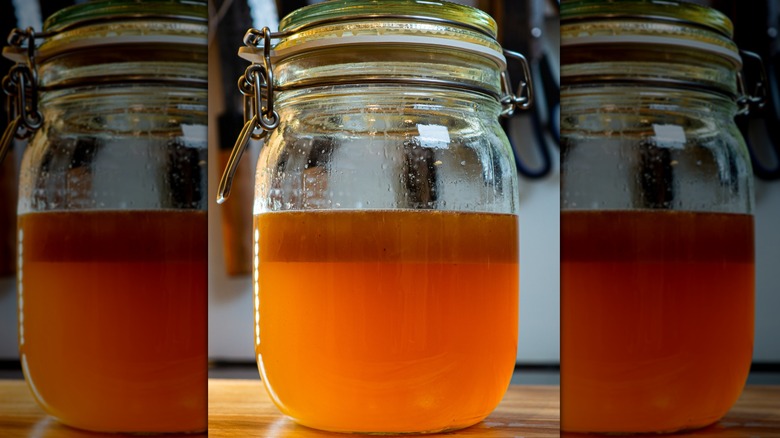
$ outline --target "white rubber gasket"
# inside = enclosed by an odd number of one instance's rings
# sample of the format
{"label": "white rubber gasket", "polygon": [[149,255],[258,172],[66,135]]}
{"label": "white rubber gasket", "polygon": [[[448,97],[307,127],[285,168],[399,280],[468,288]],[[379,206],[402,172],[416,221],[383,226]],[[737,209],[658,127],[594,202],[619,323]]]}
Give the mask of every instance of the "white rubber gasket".
{"label": "white rubber gasket", "polygon": [[[48,42],[39,49],[37,56],[42,59],[45,59],[58,54],[79,49],[114,45],[137,44],[176,44],[194,46],[207,46],[207,38],[204,36],[170,35],[123,35],[119,36],[98,36],[89,38],[77,39],[64,43],[59,43],[55,41]],[[50,43],[52,47],[47,47]]]}
{"label": "white rubber gasket", "polygon": [[[422,46],[420,45],[452,48],[488,57],[497,63],[500,69],[506,69],[506,59],[503,53],[482,45],[453,39],[424,36],[396,35],[356,35],[334,38],[326,38],[309,41],[279,50],[271,50],[272,61],[286,58],[296,54],[317,49],[331,47],[342,47],[352,45],[376,45],[399,44]],[[262,48],[252,48],[243,45],[239,50],[240,57],[251,62],[262,62]]]}
{"label": "white rubber gasket", "polygon": [[561,39],[560,47],[571,46],[609,44],[622,44],[663,45],[690,48],[716,54],[724,57],[734,62],[740,67],[742,64],[742,60],[738,52],[726,48],[718,45],[692,40],[668,37],[656,36],[624,35],[618,35],[614,36],[580,36],[569,38],[565,37]]}

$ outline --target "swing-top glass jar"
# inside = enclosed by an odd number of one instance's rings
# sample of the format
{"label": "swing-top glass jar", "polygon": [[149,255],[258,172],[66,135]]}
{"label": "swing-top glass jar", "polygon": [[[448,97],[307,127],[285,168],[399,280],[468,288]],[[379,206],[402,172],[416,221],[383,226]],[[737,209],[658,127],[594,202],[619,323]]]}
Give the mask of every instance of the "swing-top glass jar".
{"label": "swing-top glass jar", "polygon": [[630,0],[610,2],[583,0],[562,3],[562,297],[562,428],[567,431],[614,433],[665,432],[702,427],[721,419],[742,391],[751,361],[753,328],[753,184],[749,155],[733,118],[748,103],[740,73],[744,59],[731,39],[732,25],[722,13],[693,4],[674,1]]}
{"label": "swing-top glass jar", "polygon": [[10,55],[20,62],[3,83],[17,103],[16,135],[32,135],[21,165],[18,213],[18,290],[19,348],[24,374],[37,402],[50,414],[67,425],[95,431],[152,433],[205,431],[206,427],[206,257],[206,144],[207,10],[205,1],[179,0],[149,0],[138,2],[99,0],[63,9],[46,20],[42,34],[16,30]]}
{"label": "swing-top glass jar", "polygon": [[[331,431],[389,433],[433,432],[468,427],[486,417],[501,400],[512,374],[516,356],[518,312],[518,183],[510,146],[498,122],[500,115],[530,104],[526,86],[517,98],[507,88],[506,59],[495,39],[496,25],[492,17],[477,9],[444,2],[402,0],[382,1],[329,1],[301,9],[282,19],[279,34],[250,30],[240,53],[255,62],[239,82],[259,113],[247,123],[234,152],[237,157],[250,132],[269,132],[257,165],[254,208],[254,268],[256,352],[263,383],[280,410],[301,424]],[[261,86],[267,78],[275,90]]]}

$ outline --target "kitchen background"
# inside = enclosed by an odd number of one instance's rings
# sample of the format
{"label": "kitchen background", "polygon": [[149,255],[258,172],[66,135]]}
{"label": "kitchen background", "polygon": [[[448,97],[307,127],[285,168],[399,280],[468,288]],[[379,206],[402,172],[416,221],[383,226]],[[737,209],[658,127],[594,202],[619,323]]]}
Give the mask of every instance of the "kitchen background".
{"label": "kitchen background", "polygon": [[[550,1],[520,1],[474,0],[461,2],[486,9],[502,21],[504,47],[527,54],[534,63],[538,114],[517,116],[510,122],[510,133],[529,176],[523,177],[521,191],[521,244],[520,327],[517,360],[521,370],[548,369],[554,371],[559,362],[559,195],[558,148],[554,139],[557,126],[558,46],[557,3]],[[767,168],[756,181],[756,330],[753,379],[762,379],[762,371],[780,371],[780,320],[777,316],[780,305],[780,172],[770,169],[780,167],[780,154],[771,152],[780,150],[780,93],[777,88],[780,64],[780,7],[775,0],[760,0],[742,4],[737,18],[739,43],[761,53],[774,69],[774,105],[763,119],[752,122],[750,139],[758,157]],[[234,84],[247,64],[235,55],[247,27],[277,26],[278,16],[305,2],[258,0],[225,0],[210,2],[212,22],[210,41],[210,76],[209,175],[212,201],[222,169],[223,148],[231,148],[238,131],[231,119],[240,109],[240,98]],[[223,230],[223,217],[242,204],[237,192],[225,206],[209,205],[209,357],[216,365],[253,367],[252,289],[248,275],[228,275]],[[10,271],[1,269],[12,261],[12,255],[0,251],[0,370],[18,373],[16,298],[15,281]],[[0,18],[0,32],[4,35],[14,26],[40,28],[41,18],[73,2],[55,1],[3,0]],[[16,144],[16,153],[0,167],[0,228],[2,243],[13,249],[15,200],[12,193],[22,145]],[[715,6],[736,16],[734,2],[716,2]],[[253,173],[246,165],[239,171],[251,180]],[[4,73],[11,64],[4,61],[0,66]]]}

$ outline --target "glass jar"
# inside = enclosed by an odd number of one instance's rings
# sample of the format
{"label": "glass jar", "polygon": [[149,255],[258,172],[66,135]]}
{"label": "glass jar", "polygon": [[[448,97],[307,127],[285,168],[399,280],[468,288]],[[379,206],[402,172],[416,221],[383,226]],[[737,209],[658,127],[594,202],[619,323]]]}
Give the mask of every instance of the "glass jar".
{"label": "glass jar", "polygon": [[718,11],[683,2],[635,0],[604,2],[584,0],[564,2],[562,10],[562,292],[562,348],[561,353],[562,429],[566,431],[612,433],[669,432],[706,426],[720,419],[739,397],[750,367],[752,351],[754,290],[753,185],[749,154],[734,121],[743,99],[739,73],[743,62],[731,38],[732,24]]}
{"label": "glass jar", "polygon": [[[259,88],[258,115],[251,113],[234,152],[237,157],[251,131],[269,132],[257,163],[254,208],[255,349],[262,380],[277,408],[300,424],[330,431],[388,433],[434,432],[471,426],[486,417],[500,402],[512,376],[516,356],[518,313],[518,183],[510,146],[497,120],[516,103],[527,107],[530,98],[509,95],[501,76],[507,62],[495,39],[496,27],[491,17],[477,9],[443,2],[358,0],[347,2],[327,2],[301,9],[282,19],[279,34],[249,30],[242,55],[255,62],[240,81],[242,91],[253,97]],[[268,80],[273,87],[254,87]]]}
{"label": "glass jar", "polygon": [[[202,431],[206,429],[207,222],[206,217],[207,12],[206,1],[156,0],[131,3],[101,0],[63,9],[46,20],[42,34],[17,31],[12,39],[25,57],[17,58],[37,80],[30,85],[39,89],[40,129],[34,129],[21,165],[18,211],[18,286],[19,352],[26,379],[38,404],[64,424],[93,431],[150,433]],[[22,101],[38,98],[34,88]]]}

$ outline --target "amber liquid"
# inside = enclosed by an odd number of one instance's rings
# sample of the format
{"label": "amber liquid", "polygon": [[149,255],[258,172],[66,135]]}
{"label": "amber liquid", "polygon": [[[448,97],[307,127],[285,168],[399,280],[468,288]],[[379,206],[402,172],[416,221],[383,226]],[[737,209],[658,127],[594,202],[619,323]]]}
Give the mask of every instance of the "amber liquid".
{"label": "amber liquid", "polygon": [[629,211],[577,212],[562,212],[562,429],[569,431],[606,432],[665,432],[706,426],[720,419],[738,398],[746,379],[751,361],[753,339],[754,273],[753,220],[750,215],[709,213]]}
{"label": "amber liquid", "polygon": [[507,388],[515,364],[518,316],[518,256],[516,215],[399,210],[395,211],[322,211],[270,213],[255,215],[256,269],[256,351],[262,378],[274,402],[283,412],[304,425],[320,429],[357,432],[418,432],[462,428],[479,422],[497,406]]}
{"label": "amber liquid", "polygon": [[197,431],[206,429],[207,224],[205,212],[156,211],[112,212],[89,211],[33,213],[19,216],[18,233],[22,255],[18,273],[19,287],[20,351],[24,372],[34,396],[44,409],[67,425],[95,431],[154,432]]}

